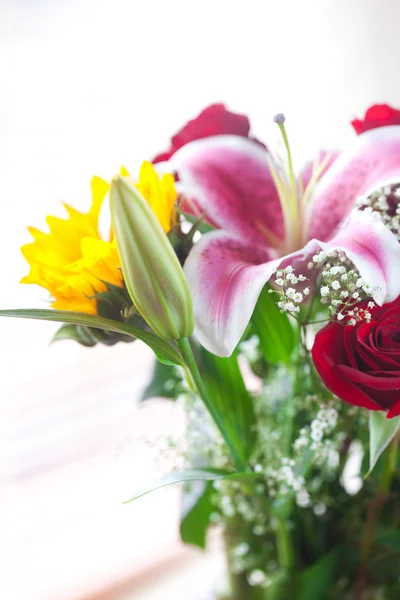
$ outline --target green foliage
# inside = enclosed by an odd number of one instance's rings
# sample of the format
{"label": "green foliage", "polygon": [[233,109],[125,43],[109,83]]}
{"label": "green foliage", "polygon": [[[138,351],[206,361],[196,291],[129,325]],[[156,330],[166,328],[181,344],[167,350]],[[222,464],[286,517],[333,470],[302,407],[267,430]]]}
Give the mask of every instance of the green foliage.
{"label": "green foliage", "polygon": [[0,310],[0,317],[10,317],[34,319],[51,321],[69,323],[127,335],[139,339],[149,346],[154,352],[159,360],[168,364],[184,365],[182,359],[174,343],[163,340],[158,337],[153,333],[141,329],[131,324],[115,321],[95,315],[70,311],[66,311],[47,309],[12,309],[10,310]]}
{"label": "green foliage", "polygon": [[183,490],[182,501],[182,507],[180,527],[180,533],[182,541],[189,544],[195,545],[205,550],[207,529],[208,529],[210,515],[214,508],[211,499],[213,491],[212,482],[197,482],[190,491]]}
{"label": "green foliage", "polygon": [[266,286],[260,295],[251,320],[255,332],[259,339],[261,348],[265,358],[268,363],[275,364],[279,363],[290,364],[292,355],[295,345],[295,336],[293,328],[287,313],[281,313],[277,305],[277,297],[275,293],[269,293],[270,287]]}
{"label": "green foliage", "polygon": [[220,479],[229,474],[230,473],[222,470],[209,468],[210,469],[195,469],[184,471],[180,471],[172,472],[160,478],[154,482],[140,489],[130,498],[123,503],[127,503],[137,499],[153,491],[172,484],[181,482],[192,481],[212,481]]}
{"label": "green foliage", "polygon": [[370,442],[370,462],[368,475],[372,472],[379,458],[396,434],[400,427],[400,417],[395,417],[391,419],[387,419],[385,413],[381,411],[371,411],[369,420]]}
{"label": "green foliage", "polygon": [[169,365],[156,361],[152,373],[150,381],[140,397],[142,401],[155,397],[160,397],[174,399],[179,395],[180,389],[182,386],[182,375],[180,374],[175,366]]}
{"label": "green foliage", "polygon": [[125,334],[98,329],[91,327],[69,323],[64,323],[58,330],[53,337],[52,342],[67,339],[73,340],[86,347],[92,347],[99,343],[109,346],[115,345],[116,343],[121,342],[129,343],[134,341],[134,338]]}
{"label": "green foliage", "polygon": [[194,469],[183,471],[174,471],[164,476],[152,483],[143,487],[127,500],[124,503],[130,502],[153,491],[175,483],[190,481],[213,481],[219,479],[238,481],[253,481],[260,477],[260,475],[252,472],[230,472],[226,470],[207,467],[208,468]]}
{"label": "green foliage", "polygon": [[298,582],[300,589],[298,600],[326,600],[329,592],[335,582],[337,568],[340,556],[340,548],[335,548],[310,567],[301,573]]}
{"label": "green foliage", "polygon": [[255,427],[256,419],[253,407],[253,398],[246,388],[238,365],[236,352],[229,358],[220,358],[201,348],[199,362],[199,367],[202,378],[211,400],[214,404],[217,412],[221,415],[231,438],[243,457],[247,460],[254,446],[256,436]]}

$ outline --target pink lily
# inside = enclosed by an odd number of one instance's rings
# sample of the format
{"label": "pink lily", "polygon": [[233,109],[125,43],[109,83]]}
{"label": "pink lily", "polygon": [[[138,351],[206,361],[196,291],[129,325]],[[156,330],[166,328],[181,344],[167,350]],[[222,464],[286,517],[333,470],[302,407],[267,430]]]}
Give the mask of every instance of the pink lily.
{"label": "pink lily", "polygon": [[[304,274],[306,264],[318,250],[343,250],[353,262],[366,282],[375,288],[374,299],[379,304],[393,300],[400,294],[400,244],[392,232],[368,213],[353,210],[357,198],[370,193],[382,185],[400,181],[400,126],[392,126],[369,131],[357,137],[350,148],[333,161],[327,157],[310,175],[310,170],[295,177],[288,145],[289,170],[287,174],[263,147],[245,138],[233,135],[216,136],[192,142],[179,149],[167,164],[177,172],[184,192],[196,199],[196,203],[218,229],[204,235],[192,250],[185,264],[185,271],[193,297],[197,338],[210,351],[221,356],[229,356],[237,345],[250,319],[260,293],[278,266],[301,265]],[[283,121],[277,120],[287,143]]]}

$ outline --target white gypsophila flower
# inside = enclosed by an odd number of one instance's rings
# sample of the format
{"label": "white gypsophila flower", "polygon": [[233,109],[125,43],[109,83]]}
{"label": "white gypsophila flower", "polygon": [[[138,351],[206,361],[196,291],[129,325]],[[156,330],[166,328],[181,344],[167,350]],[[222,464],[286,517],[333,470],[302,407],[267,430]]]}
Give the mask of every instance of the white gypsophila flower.
{"label": "white gypsophila flower", "polygon": [[309,507],[311,503],[309,493],[305,490],[301,490],[296,496],[296,503],[299,507],[304,508],[305,508]]}
{"label": "white gypsophila flower", "polygon": [[332,268],[331,266],[330,273],[333,275],[337,275],[340,271],[340,267],[338,266],[333,266]]}
{"label": "white gypsophila flower", "polygon": [[258,569],[253,569],[249,574],[247,578],[249,585],[253,587],[261,586],[265,585],[267,581],[267,577],[266,575],[262,570]]}
{"label": "white gypsophila flower", "polygon": [[344,319],[344,315],[342,313],[338,313],[336,318],[337,318],[338,321],[340,321]]}
{"label": "white gypsophila flower", "polygon": [[341,286],[340,287],[340,283],[336,280],[335,280],[333,281],[332,281],[331,285],[332,289],[336,291],[337,290],[339,290]]}
{"label": "white gypsophila flower", "polygon": [[244,542],[235,547],[233,550],[233,552],[234,556],[238,557],[242,557],[248,553],[249,549],[249,544]]}
{"label": "white gypsophila flower", "polygon": [[296,291],[294,288],[290,287],[286,290],[285,294],[287,298],[292,299]]}
{"label": "white gypsophila flower", "polygon": [[329,287],[327,286],[322,286],[320,290],[321,294],[321,295],[323,298],[327,296],[329,293]]}
{"label": "white gypsophila flower", "polygon": [[303,292],[305,296],[308,296],[310,293],[310,289],[311,288],[308,287],[304,288]]}
{"label": "white gypsophila flower", "polygon": [[293,299],[295,303],[301,303],[303,299],[303,294],[299,292],[297,292],[293,295]]}
{"label": "white gypsophila flower", "polygon": [[283,286],[284,284],[284,280],[281,278],[277,278],[275,281],[275,283],[279,286]]}
{"label": "white gypsophila flower", "polygon": [[357,279],[356,283],[356,287],[359,288],[360,288],[365,285],[365,282],[364,281],[361,277]]}
{"label": "white gypsophila flower", "polygon": [[292,273],[293,271],[293,267],[289,265],[290,266],[287,266],[284,270],[285,273],[288,274]]}
{"label": "white gypsophila flower", "polygon": [[320,429],[315,429],[311,431],[311,437],[314,442],[319,442],[322,440],[323,436],[323,432],[322,428]]}
{"label": "white gypsophila flower", "polygon": [[326,505],[325,504],[321,502],[316,504],[313,509],[316,516],[322,516],[326,513],[327,509]]}

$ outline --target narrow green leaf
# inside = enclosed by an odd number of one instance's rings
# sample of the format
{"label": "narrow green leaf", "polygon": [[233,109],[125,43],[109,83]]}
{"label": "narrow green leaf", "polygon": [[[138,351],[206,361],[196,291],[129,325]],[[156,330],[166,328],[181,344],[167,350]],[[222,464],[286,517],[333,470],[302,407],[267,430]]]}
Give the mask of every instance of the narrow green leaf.
{"label": "narrow green leaf", "polygon": [[266,286],[260,296],[252,316],[252,322],[255,332],[259,338],[262,351],[267,362],[274,364],[281,363],[289,364],[291,360],[291,356],[295,345],[295,338],[293,328],[288,316],[286,313],[281,313],[277,305],[277,297],[276,293],[269,293],[270,288]]}
{"label": "narrow green leaf", "polygon": [[223,478],[227,473],[221,470],[215,469],[195,469],[179,472],[172,472],[164,476],[135,493],[132,497],[125,501],[124,504],[128,503],[157,489],[176,483],[188,481],[212,481]]}
{"label": "narrow green leaf", "polygon": [[369,420],[370,442],[370,459],[368,476],[372,471],[381,455],[387,447],[396,434],[400,427],[400,417],[395,417],[391,419],[386,419],[386,413],[379,411],[371,411]]}
{"label": "narrow green leaf", "polygon": [[246,388],[237,360],[235,352],[231,357],[225,358],[218,357],[201,348],[199,369],[210,398],[215,405],[216,409],[224,420],[227,429],[236,446],[241,449],[241,454],[246,460],[250,456],[256,437],[255,426],[256,422],[252,397]]}
{"label": "narrow green leaf", "polygon": [[130,498],[124,502],[124,504],[128,503],[157,489],[176,483],[188,481],[213,481],[219,479],[238,481],[254,480],[261,477],[260,474],[252,472],[231,472],[219,469],[209,467],[177,472],[172,472],[166,475],[146,486],[137,492]]}
{"label": "narrow green leaf", "polygon": [[0,310],[0,316],[43,320],[76,324],[119,333],[125,334],[141,340],[145,343],[153,350],[160,361],[169,364],[174,364],[183,365],[182,359],[174,344],[161,339],[153,333],[145,331],[130,324],[125,323],[90,314],[49,309],[12,309],[10,310]]}
{"label": "narrow green leaf", "polygon": [[197,546],[204,549],[206,544],[206,537],[210,515],[214,509],[211,499],[213,491],[212,482],[208,481],[206,482],[198,482],[194,489],[189,492],[183,491],[182,502],[183,506],[180,525],[180,534],[183,542]]}

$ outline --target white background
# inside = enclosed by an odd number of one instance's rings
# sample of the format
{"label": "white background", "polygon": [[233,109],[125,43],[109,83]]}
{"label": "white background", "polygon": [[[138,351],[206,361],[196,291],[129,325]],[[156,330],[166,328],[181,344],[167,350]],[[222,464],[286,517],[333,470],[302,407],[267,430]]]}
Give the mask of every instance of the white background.
{"label": "white background", "polygon": [[[83,210],[89,206],[89,181],[94,173],[108,179],[123,163],[134,172],[142,160],[164,149],[175,130],[209,103],[224,100],[231,109],[250,114],[255,135],[272,145],[276,133],[270,119],[276,112],[285,112],[292,149],[299,165],[321,148],[341,147],[354,135],[348,123],[371,103],[387,101],[400,107],[400,78],[398,68],[398,1],[392,0],[115,0],[0,0],[0,267],[0,308],[45,306],[46,292],[17,284],[27,269],[18,248],[29,239],[25,225],[43,226],[46,214],[63,214],[58,201],[63,200]],[[180,552],[176,542],[177,495],[147,497],[135,506],[123,507],[120,502],[152,471],[151,462],[131,441],[144,429],[168,424],[165,406],[148,409],[147,416],[136,412],[135,401],[148,373],[152,353],[138,345],[86,350],[70,342],[47,346],[55,325],[2,319],[0,323],[1,475],[4,526],[0,539],[7,569],[0,587],[0,596],[12,600],[52,600],[93,597],[96,590],[135,574],[168,552]],[[116,591],[105,593],[104,598],[117,599]]]}

